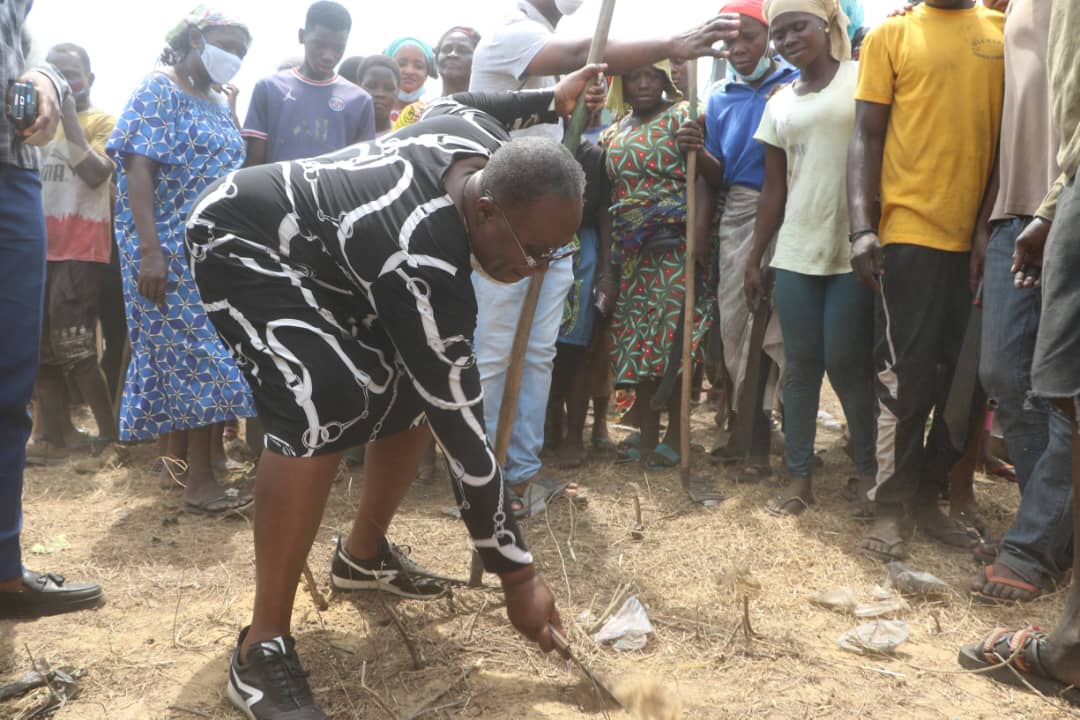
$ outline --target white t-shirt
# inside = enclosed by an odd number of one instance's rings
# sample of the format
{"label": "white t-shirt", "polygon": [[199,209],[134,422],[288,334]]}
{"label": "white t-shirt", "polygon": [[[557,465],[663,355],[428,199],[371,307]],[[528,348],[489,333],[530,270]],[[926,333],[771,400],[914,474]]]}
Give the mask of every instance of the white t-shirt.
{"label": "white t-shirt", "polygon": [[846,174],[848,147],[854,129],[857,62],[842,62],[829,85],[820,92],[797,96],[792,86],[785,87],[769,100],[755,137],[758,141],[784,150],[787,157],[787,198],[783,223],[779,231],[771,267],[811,275],[833,275],[851,272]]}
{"label": "white t-shirt", "polygon": [[[525,76],[526,70],[535,57],[552,39],[555,29],[533,5],[525,0],[518,0],[516,10],[500,19],[492,30],[484,35],[474,54],[469,90],[473,92],[499,92],[551,88],[558,82],[554,76]],[[560,124],[543,124],[513,132],[512,136],[537,135],[561,140],[563,133]]]}

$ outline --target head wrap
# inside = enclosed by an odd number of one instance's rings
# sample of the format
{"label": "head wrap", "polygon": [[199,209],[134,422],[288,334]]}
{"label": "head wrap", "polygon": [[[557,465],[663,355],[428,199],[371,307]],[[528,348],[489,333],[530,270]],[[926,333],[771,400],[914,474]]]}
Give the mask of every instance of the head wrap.
{"label": "head wrap", "polygon": [[481,39],[481,35],[476,29],[466,26],[455,26],[446,31],[440,38],[434,49],[437,53],[447,36],[455,32],[463,34],[469,38],[477,46]]}
{"label": "head wrap", "polygon": [[383,54],[396,59],[396,55],[403,47],[412,46],[420,50],[424,56],[429,77],[438,79],[438,75],[434,52],[430,45],[422,40],[412,37],[403,37],[392,42],[386,49]]}
{"label": "head wrap", "polygon": [[190,27],[195,27],[201,31],[216,27],[234,27],[240,29],[247,37],[249,45],[252,38],[249,30],[245,24],[235,17],[221,12],[204,4],[200,4],[166,35],[166,42],[171,46],[175,46]]}
{"label": "head wrap", "polygon": [[735,13],[753,18],[759,21],[764,25],[768,26],[763,7],[763,0],[729,0],[720,7],[720,13]]}
{"label": "head wrap", "polygon": [[851,45],[848,33],[848,19],[836,0],[765,0],[764,5],[765,14],[770,24],[779,16],[786,13],[795,12],[807,13],[826,21],[829,40],[829,51],[831,56],[838,61],[851,60]]}
{"label": "head wrap", "polygon": [[[624,98],[623,79],[622,75],[616,75],[611,82],[605,106],[616,118],[622,117],[633,110]],[[651,67],[662,71],[665,77],[666,89],[669,98],[677,102],[684,98],[676,86],[672,77],[670,61],[666,59],[652,64]]]}

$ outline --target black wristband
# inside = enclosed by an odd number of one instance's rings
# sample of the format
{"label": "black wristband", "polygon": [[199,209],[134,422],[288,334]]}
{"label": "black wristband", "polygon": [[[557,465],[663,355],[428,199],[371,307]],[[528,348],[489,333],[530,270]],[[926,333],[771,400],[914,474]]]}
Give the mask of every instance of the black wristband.
{"label": "black wristband", "polygon": [[865,235],[872,234],[876,234],[878,231],[874,228],[864,228],[851,232],[849,235],[849,243],[853,243],[860,238]]}

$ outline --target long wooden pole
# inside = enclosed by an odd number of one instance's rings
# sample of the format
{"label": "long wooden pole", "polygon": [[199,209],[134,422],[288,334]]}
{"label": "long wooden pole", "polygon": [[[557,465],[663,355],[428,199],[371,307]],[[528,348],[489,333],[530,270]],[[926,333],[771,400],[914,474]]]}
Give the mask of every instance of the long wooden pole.
{"label": "long wooden pole", "polygon": [[[681,431],[681,473],[684,484],[689,483],[691,471],[690,430],[691,398],[694,371],[693,360],[693,339],[695,298],[696,254],[697,243],[702,239],[697,238],[696,209],[697,153],[692,153],[688,156],[686,173],[687,201],[685,276],[685,296],[682,359],[681,415],[679,419]],[[698,80],[698,59],[693,59],[688,62],[688,78],[690,89],[690,118],[695,121],[698,116],[697,88]]]}
{"label": "long wooden pole", "polygon": [[[529,282],[511,348],[503,394],[500,406],[494,442],[495,459],[501,466],[505,465],[520,393],[525,359],[535,314],[546,273],[532,276]],[[599,63],[603,59],[613,17],[616,0],[604,0],[586,63],[590,64]],[[588,115],[584,93],[578,100],[564,137],[564,144],[571,152],[576,154]],[[474,553],[469,585],[479,586],[483,571],[478,555]]]}

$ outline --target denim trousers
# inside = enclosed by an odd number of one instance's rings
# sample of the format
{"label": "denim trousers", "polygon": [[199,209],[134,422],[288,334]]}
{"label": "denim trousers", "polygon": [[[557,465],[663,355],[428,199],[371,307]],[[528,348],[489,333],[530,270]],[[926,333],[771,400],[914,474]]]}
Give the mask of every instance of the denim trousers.
{"label": "denim trousers", "polygon": [[46,240],[40,180],[37,172],[0,163],[0,480],[0,581],[20,577],[22,570],[19,538],[22,521],[22,492],[26,445],[31,431],[31,420],[28,409],[38,367],[44,295]]}
{"label": "denim trousers", "polygon": [[[544,445],[544,426],[557,340],[567,295],[573,282],[572,258],[566,258],[555,263],[547,270],[526,352],[520,392],[504,472],[510,485],[520,484],[531,478],[543,468],[539,455]],[[512,345],[529,280],[507,285],[495,283],[474,272],[472,279],[478,307],[475,347],[483,391],[485,424],[489,438],[494,441]]]}
{"label": "denim trousers", "polygon": [[1031,218],[1013,218],[994,223],[985,263],[983,286],[983,331],[979,377],[987,394],[996,404],[995,414],[1000,423],[1011,460],[1015,466],[1021,491],[1021,503],[1013,523],[1004,538],[998,561],[1028,582],[1043,588],[1058,580],[1072,566],[1073,523],[1072,519],[1071,430],[1068,419],[1043,399],[1030,396],[1032,362],[1041,312],[1041,293],[1039,289],[1016,289],[1010,268],[1016,239]]}
{"label": "denim trousers", "polygon": [[784,403],[785,459],[788,471],[793,477],[811,477],[821,386],[826,373],[842,405],[851,437],[855,464],[859,473],[872,476],[876,473],[875,444],[875,404],[872,357],[874,325],[874,303],[872,293],[850,273],[827,276],[816,276],[777,269],[775,284],[776,307],[780,320],[785,352]]}

